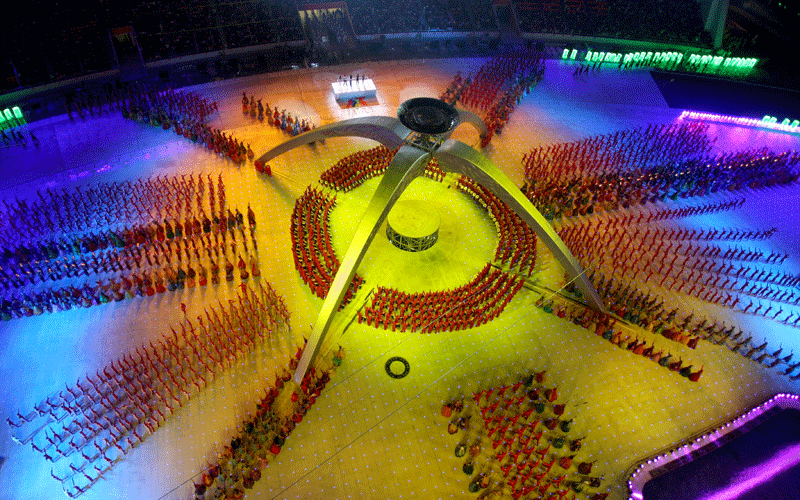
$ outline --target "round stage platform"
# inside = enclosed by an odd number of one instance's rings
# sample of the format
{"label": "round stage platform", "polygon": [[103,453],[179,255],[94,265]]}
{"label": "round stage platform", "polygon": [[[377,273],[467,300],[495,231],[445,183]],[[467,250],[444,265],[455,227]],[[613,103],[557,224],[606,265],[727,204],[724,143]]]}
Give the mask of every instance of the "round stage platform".
{"label": "round stage platform", "polygon": [[387,237],[396,247],[409,252],[418,252],[426,250],[432,247],[438,239],[438,234],[440,223],[440,215],[421,200],[403,200],[396,203],[387,217],[387,224],[386,233]]}

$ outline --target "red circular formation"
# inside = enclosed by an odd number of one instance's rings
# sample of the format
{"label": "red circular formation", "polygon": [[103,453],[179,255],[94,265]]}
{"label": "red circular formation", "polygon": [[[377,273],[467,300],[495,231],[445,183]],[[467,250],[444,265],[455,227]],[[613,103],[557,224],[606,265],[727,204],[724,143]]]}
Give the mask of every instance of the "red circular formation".
{"label": "red circular formation", "polygon": [[[524,284],[525,279],[534,270],[536,259],[536,237],[532,230],[498,198],[481,186],[466,177],[459,177],[454,184],[458,189],[474,198],[489,214],[496,226],[499,238],[495,249],[493,262],[487,263],[475,277],[466,284],[451,290],[420,293],[408,293],[396,289],[378,286],[363,311],[358,311],[358,321],[386,329],[430,333],[438,331],[453,331],[476,327],[496,318]],[[321,183],[326,188],[309,187],[296,203],[291,221],[291,234],[295,266],[306,283],[320,299],[326,296],[340,263],[332,248],[329,227],[330,214],[336,204],[338,195],[328,191],[348,192],[369,179],[384,173],[395,153],[382,145],[372,149],[351,154],[343,158],[321,175]],[[423,175],[437,182],[443,182],[447,174],[434,158],[426,168]],[[347,304],[365,280],[356,274],[341,307]]]}

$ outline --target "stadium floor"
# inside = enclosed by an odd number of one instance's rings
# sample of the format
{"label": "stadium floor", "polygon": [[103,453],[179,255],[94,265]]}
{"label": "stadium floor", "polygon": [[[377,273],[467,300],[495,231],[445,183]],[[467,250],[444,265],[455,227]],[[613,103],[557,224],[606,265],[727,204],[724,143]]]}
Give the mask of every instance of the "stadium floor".
{"label": "stadium floor", "polygon": [[[705,371],[698,384],[608,343],[592,333],[534,307],[538,292],[523,288],[498,319],[472,330],[426,335],[391,332],[355,323],[355,307],[346,308],[337,318],[336,342],[346,347],[347,357],[327,388],[245,498],[284,499],[474,498],[453,448],[475,435],[449,435],[440,408],[452,398],[515,381],[534,370],[547,369],[548,385],[556,385],[574,425],[570,436],[587,436],[578,459],[595,462],[592,474],[605,476],[604,488],[616,500],[625,498],[625,472],[637,462],[681,439],[723,422],[779,391],[800,392],[800,384],[720,347],[703,342],[695,351],[651,334],[639,333]],[[41,151],[0,148],[3,199],[32,198],[40,187],[57,188],[154,176],[195,173],[223,175],[229,204],[241,209],[251,204],[259,220],[256,232],[262,277],[287,299],[293,329],[255,351],[208,386],[106,474],[82,499],[192,499],[192,482],[254,408],[260,393],[274,378],[275,365],[293,354],[321,305],[295,272],[289,236],[289,218],[296,199],[342,156],[376,144],[363,139],[331,139],[324,145],[291,151],[272,162],[273,178],[259,177],[251,166],[238,167],[171,133],[106,114],[72,122],[64,116],[29,125],[41,140]],[[210,305],[234,296],[236,287],[224,284],[0,323],[0,379],[5,381],[0,397],[0,413],[3,417],[30,410],[33,405],[182,321],[181,302],[192,319]],[[211,124],[251,144],[257,156],[289,137],[240,113],[242,91],[321,125],[352,117],[395,114],[398,105],[411,97],[438,97],[457,71],[474,74],[485,59],[447,59],[386,62],[291,71],[204,84],[189,88],[220,104]],[[652,123],[672,123],[682,112],[669,106],[648,72],[605,72],[575,78],[570,65],[548,60],[544,80],[522,102],[503,133],[484,152],[517,184],[522,185],[521,155],[537,145],[565,142]],[[491,254],[496,237],[489,219],[465,200],[415,182],[413,194],[440,206],[443,228],[449,224],[453,235],[435,258],[423,265],[381,240],[371,248],[360,269],[370,287],[381,285],[412,290],[459,287]],[[759,245],[792,254],[783,268],[797,274],[800,261],[800,226],[794,213],[800,204],[800,186],[745,193],[748,202],[738,211],[671,221],[672,226],[778,228],[778,234]],[[0,497],[14,500],[62,497],[61,484],[50,477],[51,464],[29,446],[15,445],[7,428],[0,433]],[[739,324],[754,335],[754,343],[800,353],[798,330],[770,321],[731,312],[665,292],[668,302]],[[800,147],[800,137],[751,128],[711,125],[717,151],[731,151],[767,146],[777,151]],[[329,85],[341,75],[366,74],[378,85],[378,105],[344,110],[334,102]],[[341,256],[353,229],[352,217],[377,184],[374,179],[346,196],[332,218],[333,246]],[[546,249],[540,245],[536,277],[540,286],[557,290],[564,278]],[[408,376],[397,381],[384,373],[384,362],[392,356],[404,356],[412,366]],[[475,131],[462,126],[453,137],[475,146],[479,140]]]}

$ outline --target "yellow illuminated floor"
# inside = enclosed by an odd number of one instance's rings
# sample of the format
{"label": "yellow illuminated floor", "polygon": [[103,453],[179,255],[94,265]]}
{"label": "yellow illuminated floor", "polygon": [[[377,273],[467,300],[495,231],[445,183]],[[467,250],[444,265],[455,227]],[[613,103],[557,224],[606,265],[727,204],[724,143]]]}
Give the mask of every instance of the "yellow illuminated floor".
{"label": "yellow illuminated floor", "polygon": [[[416,292],[457,287],[466,283],[492,257],[496,236],[493,224],[468,197],[445,185],[420,178],[405,196],[428,201],[441,215],[440,241],[426,253],[410,254],[393,247],[380,232],[359,270],[367,286],[335,320],[334,342],[346,347],[347,357],[326,390],[246,498],[283,499],[475,498],[453,450],[458,443],[474,441],[479,425],[451,437],[440,414],[442,403],[475,391],[514,382],[534,370],[547,370],[547,385],[557,385],[567,416],[575,421],[570,436],[587,436],[576,460],[597,460],[592,475],[604,474],[611,498],[622,499],[627,468],[670,444],[723,421],[779,391],[800,390],[800,384],[719,347],[703,342],[695,351],[647,332],[630,330],[706,371],[696,384],[645,359],[619,349],[596,335],[534,307],[540,290],[560,288],[564,277],[545,249],[540,245],[534,287],[521,290],[498,319],[471,331],[425,335],[388,332],[353,321],[369,290],[378,285]],[[43,182],[58,187],[176,173],[221,174],[227,187],[229,205],[243,210],[249,203],[258,216],[257,241],[263,277],[286,299],[293,327],[222,375],[126,457],[82,497],[86,499],[192,499],[191,482],[254,408],[256,399],[308,332],[322,302],[303,284],[294,268],[289,237],[289,218],[296,198],[340,157],[376,143],[360,139],[336,139],[287,153],[272,163],[274,178],[259,177],[251,166],[238,167],[173,134],[105,117],[73,124],[61,118],[42,125],[66,159],[46,178],[26,182],[2,194],[7,198],[31,196]],[[37,402],[181,321],[180,303],[187,304],[190,319],[235,294],[237,283],[220,285],[0,323],[0,377],[5,381],[0,400],[2,418],[28,411]],[[192,89],[220,103],[215,125],[250,143],[257,156],[288,136],[241,114],[241,91],[321,124],[357,116],[394,115],[399,104],[411,97],[438,97],[457,71],[474,73],[483,60],[451,60],[391,62],[264,75],[203,85]],[[672,122],[682,111],[668,108],[648,73],[605,73],[575,80],[572,68],[549,61],[543,82],[525,99],[502,134],[484,151],[519,185],[522,181],[521,154],[538,145],[571,140],[645,124]],[[791,213],[800,203],[800,187],[745,194],[749,202],[739,211],[673,221],[672,225],[780,228],[774,239],[758,243],[793,253],[783,270],[798,273],[800,231]],[[50,477],[50,464],[30,448],[13,444],[6,426],[0,437],[0,499],[61,498],[61,485]],[[775,349],[800,352],[799,330],[708,306],[668,293],[668,302],[738,323]],[[341,256],[378,180],[374,179],[342,197],[331,218],[334,250]],[[768,145],[777,150],[800,147],[797,136],[712,125],[718,149],[726,151]],[[379,105],[366,108],[341,109],[332,98],[329,83],[350,72],[365,74],[376,81]],[[407,358],[412,369],[406,378],[394,380],[384,372],[384,362],[395,355]],[[102,140],[110,122],[124,128],[126,136],[113,147],[91,147]],[[454,137],[473,145],[478,142],[474,130],[462,126]],[[490,449],[479,456],[476,472],[486,466]],[[14,153],[0,149],[0,162]]]}

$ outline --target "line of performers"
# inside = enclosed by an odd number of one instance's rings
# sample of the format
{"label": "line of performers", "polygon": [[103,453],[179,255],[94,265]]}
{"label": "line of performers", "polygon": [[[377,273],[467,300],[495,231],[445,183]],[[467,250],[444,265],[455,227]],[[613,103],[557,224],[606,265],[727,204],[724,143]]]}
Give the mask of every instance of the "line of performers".
{"label": "line of performers", "polygon": [[357,312],[358,322],[394,331],[417,331],[423,333],[431,333],[439,331],[454,331],[476,327],[497,318],[524,283],[522,279],[493,268],[489,263],[467,284],[452,290],[411,294],[390,288],[377,287],[368,305]]}
{"label": "line of performers", "polygon": [[153,126],[160,127],[164,130],[172,129],[176,134],[191,140],[196,143],[204,144],[208,150],[227,158],[237,164],[241,164],[248,160],[253,160],[254,154],[250,145],[227,134],[221,130],[207,124],[206,118],[209,114],[204,114],[205,108],[201,107],[174,106],[168,101],[157,100],[153,102],[146,99],[123,108],[123,116],[131,120],[148,123]]}
{"label": "line of performers", "polygon": [[[770,355],[767,351],[767,344],[756,345],[752,344],[752,334],[745,338],[742,330],[734,326],[727,327],[725,323],[703,316],[695,317],[694,312],[681,318],[677,318],[678,308],[667,311],[664,306],[664,301],[635,289],[626,284],[616,283],[613,278],[607,280],[601,272],[590,271],[589,278],[595,285],[596,289],[614,314],[644,329],[685,345],[693,349],[698,345],[699,340],[707,340],[719,345],[724,344],[734,352],[739,352],[744,356],[770,368],[786,365],[784,375],[789,376],[800,364],[788,365],[793,355],[783,358],[778,358],[783,349],[779,349]],[[614,320],[606,318],[599,322],[594,319],[594,312],[588,311],[579,317],[574,322],[588,328],[593,328],[597,334],[611,339]],[[797,325],[799,314],[797,319],[790,317],[784,323]],[[578,293],[573,284],[564,288],[570,293]],[[544,303],[543,308],[548,311],[548,306]],[[800,378],[800,372],[795,377]]]}
{"label": "line of performers", "polygon": [[98,183],[67,189],[37,191],[38,200],[29,201],[18,199],[11,201],[3,200],[5,210],[0,219],[0,235],[5,246],[24,244],[29,240],[49,239],[54,234],[88,231],[94,228],[105,228],[118,224],[129,224],[156,219],[179,218],[190,215],[197,209],[208,209],[210,214],[223,210],[226,202],[225,186],[220,174],[216,181],[216,188],[210,174],[204,182],[203,177],[190,175],[152,177],[144,180]]}
{"label": "line of performers", "polygon": [[[570,440],[567,436],[574,422],[563,417],[566,404],[556,404],[558,388],[544,388],[544,371],[525,377],[514,384],[473,393],[469,406],[474,401],[476,407],[464,409],[463,399],[454,401],[443,408],[443,415],[450,416],[453,412],[466,414],[449,423],[448,431],[452,434],[459,429],[466,430],[472,417],[479,417],[484,425],[478,425],[479,438],[467,449],[466,443],[456,447],[456,456],[461,457],[469,453],[461,470],[472,477],[477,466],[484,471],[477,474],[470,482],[469,491],[474,493],[489,488],[497,492],[509,491],[508,495],[515,500],[530,494],[547,495],[554,499],[574,498],[587,487],[598,488],[602,486],[603,477],[589,477],[595,461],[582,461],[575,466],[573,460],[582,447],[585,437]],[[592,498],[605,498],[604,494],[596,494]],[[552,413],[552,417],[544,418],[545,412]],[[560,456],[562,448],[566,453]],[[493,471],[498,468],[502,474]]]}
{"label": "line of performers", "polygon": [[525,194],[538,209],[548,218],[566,217],[591,214],[598,210],[609,211],[641,204],[704,195],[718,191],[733,192],[745,189],[754,189],[794,183],[800,178],[800,152],[792,151],[776,153],[765,148],[754,150],[710,156],[688,157],[684,160],[597,175],[577,176],[563,180],[547,180],[543,178],[526,178]]}
{"label": "line of performers", "polygon": [[494,134],[501,134],[503,129],[508,122],[516,106],[520,104],[522,99],[531,92],[533,88],[543,79],[545,66],[542,58],[537,65],[529,69],[528,73],[523,74],[516,76],[510,88],[506,90],[493,106],[487,110],[483,120],[489,131],[489,135],[481,138],[481,148],[486,147],[491,140]]}
{"label": "line of performers", "polygon": [[[733,200],[718,202],[712,202],[696,205],[684,205],[678,208],[663,208],[645,207],[635,212],[608,214],[601,221],[609,228],[648,224],[663,221],[734,210],[742,207],[746,201],[745,197]],[[576,221],[559,221],[556,227],[566,227],[567,224],[572,225]],[[591,219],[586,224],[599,224],[601,219]]]}
{"label": "line of performers", "polygon": [[521,274],[530,276],[536,265],[536,236],[532,229],[514,212],[503,202],[484,187],[464,176],[460,176],[456,185],[458,189],[474,198],[479,204],[485,208],[495,224],[499,236],[494,255],[494,261],[509,266],[509,270],[515,270]]}
{"label": "line of performers", "polygon": [[[287,439],[316,401],[334,373],[337,358],[340,364],[345,351],[341,348],[333,356],[334,365],[326,369],[311,367],[299,387],[290,383],[292,373],[284,367],[282,376],[276,375],[275,385],[264,390],[265,395],[256,403],[256,411],[245,422],[238,426],[239,431],[235,435],[217,456],[213,464],[209,464],[200,475],[200,482],[193,484],[194,500],[214,500],[241,499],[247,490],[252,488],[262,476],[262,472],[273,458],[279,454]],[[299,347],[290,364],[290,369],[295,369],[304,349],[304,345]],[[291,395],[287,398],[283,395],[291,390]]]}
{"label": "line of performers", "polygon": [[246,92],[242,93],[242,110],[243,114],[252,118],[257,118],[260,122],[264,122],[265,118],[270,126],[274,126],[293,136],[309,131],[316,127],[310,122],[297,116],[293,116],[291,112],[288,113],[284,110],[278,111],[276,106],[274,110],[270,108],[269,104],[263,105],[261,98],[256,99],[254,95],[247,96]]}
{"label": "line of performers", "polygon": [[[261,277],[253,233],[250,231],[251,248],[247,244],[248,235],[241,229],[241,238],[234,231],[214,242],[211,235],[160,242],[145,248],[127,248],[120,252],[109,251],[104,254],[92,254],[71,259],[75,266],[54,268],[55,263],[24,265],[30,272],[23,275],[15,274],[7,281],[11,285],[24,287],[0,298],[0,319],[6,320],[81,307],[88,307],[115,301],[147,296],[199,286],[216,285],[224,278],[228,283],[238,278],[243,282],[252,277]],[[49,279],[83,275],[87,277],[83,285],[69,284],[65,286],[49,288],[30,286]],[[105,276],[91,283],[88,276],[108,272],[113,276]],[[144,260],[152,267],[144,268]],[[243,249],[237,249],[239,243]]]}
{"label": "line of performers", "polygon": [[462,76],[460,71],[457,72],[452,81],[444,92],[440,95],[439,99],[446,102],[449,104],[454,105],[459,101],[464,90],[466,88],[470,85],[472,76],[470,74],[465,77]]}
{"label": "line of performers", "polygon": [[770,352],[766,341],[759,345],[755,345],[751,334],[744,338],[744,333],[740,328],[720,326],[715,324],[705,329],[704,338],[717,345],[721,345],[742,356],[768,368],[778,369],[781,374],[788,377],[792,380],[800,380],[800,371],[792,376],[793,371],[800,368],[800,361],[792,364],[793,353],[783,356],[783,348]]}
{"label": "line of performers", "polygon": [[711,151],[714,142],[708,136],[709,124],[702,122],[683,122],[675,124],[649,124],[646,128],[639,127],[591,137],[567,143],[558,143],[534,148],[523,155],[522,162],[525,169],[525,177],[533,179],[557,180],[563,183],[577,176],[593,176],[627,170],[637,167],[663,164],[682,160],[688,157],[706,155]]}
{"label": "line of performers", "polygon": [[212,113],[218,112],[218,106],[216,102],[211,102],[194,92],[178,91],[172,89],[158,90],[153,87],[137,83],[120,104],[123,117],[140,122],[147,122],[154,126],[161,126],[166,130],[178,120],[187,120],[204,123]]}
{"label": "line of performers", "polygon": [[[303,280],[317,297],[322,298],[326,297],[341,263],[332,248],[329,230],[330,213],[336,202],[336,195],[332,196],[310,185],[295,203],[291,219],[291,231],[292,247],[295,266]],[[354,296],[365,280],[357,273],[349,286],[341,306],[344,307]]]}
{"label": "line of performers", "polygon": [[[568,304],[555,304],[552,300],[546,301],[541,297],[535,304],[546,312],[568,319],[579,325],[593,330],[598,335],[616,345],[633,353],[647,358],[663,367],[666,367],[693,382],[697,382],[702,374],[704,368],[692,373],[692,365],[684,365],[680,357],[676,360],[673,355],[660,348],[657,352],[653,341],[648,347],[648,341],[628,334],[626,335],[614,328],[615,320],[607,315],[594,313],[584,306]],[[697,337],[692,338],[676,330],[674,335],[681,335],[683,338],[672,337],[672,340],[691,343],[690,348],[697,345]]]}
{"label": "line of performers", "polygon": [[[0,252],[0,274],[4,271],[17,271],[15,267],[23,267],[27,265],[43,265],[56,259],[79,258],[85,255],[108,250],[140,250],[144,247],[161,243],[168,248],[172,240],[192,239],[205,234],[213,234],[219,243],[217,235],[221,235],[224,244],[227,232],[244,227],[244,216],[235,208],[235,215],[229,208],[226,212],[214,213],[209,219],[201,209],[199,216],[182,220],[175,219],[141,225],[123,226],[112,229],[103,229],[77,235],[68,235],[57,240],[53,239],[34,241],[27,244],[9,248],[4,246]],[[248,205],[247,214],[248,223],[251,233],[255,227],[255,214]],[[124,265],[131,271],[130,264],[117,260],[109,265],[118,267]],[[166,255],[172,252],[161,252]],[[111,260],[115,257],[107,255]]]}
{"label": "line of performers", "polygon": [[359,187],[364,182],[385,172],[396,151],[391,150],[381,145],[371,149],[358,151],[342,158],[333,166],[322,173],[320,177],[320,183],[324,186],[337,191],[346,192]]}
{"label": "line of performers", "polygon": [[29,443],[59,470],[51,470],[51,475],[60,482],[70,498],[83,494],[132,449],[163,425],[168,417],[200,391],[220,373],[234,364],[275,332],[286,331],[289,315],[282,300],[268,284],[255,291],[243,285],[236,299],[217,309],[205,310],[206,319],[198,315],[196,325],[187,318],[178,331],[174,328],[157,341],[141,346],[90,375],[41,402],[26,416],[18,412],[15,420],[6,419],[17,442]]}
{"label": "line of performers", "polygon": [[185,118],[179,118],[174,121],[173,131],[177,134],[203,145],[209,150],[220,156],[224,157],[239,165],[243,164],[248,160],[252,161],[255,156],[250,144],[235,138],[232,133],[228,135],[223,131],[207,124],[201,121]]}
{"label": "line of performers", "polygon": [[528,50],[512,54],[495,57],[482,66],[466,85],[461,88],[459,102],[463,105],[483,111],[487,111],[494,105],[499,92],[504,91],[509,82],[514,82],[525,75],[536,74],[543,65],[543,55],[540,51]]}

